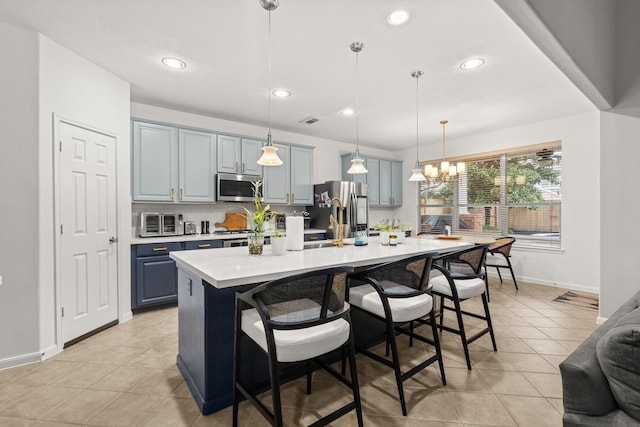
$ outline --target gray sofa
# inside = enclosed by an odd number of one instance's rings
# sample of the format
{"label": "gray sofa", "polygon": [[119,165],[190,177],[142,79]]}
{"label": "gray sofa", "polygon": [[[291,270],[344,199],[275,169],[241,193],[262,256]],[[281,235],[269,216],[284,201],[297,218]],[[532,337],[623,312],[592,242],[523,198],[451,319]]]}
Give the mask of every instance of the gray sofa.
{"label": "gray sofa", "polygon": [[615,313],[559,365],[562,379],[564,412],[563,419],[564,426],[640,426],[640,291],[621,306]]}

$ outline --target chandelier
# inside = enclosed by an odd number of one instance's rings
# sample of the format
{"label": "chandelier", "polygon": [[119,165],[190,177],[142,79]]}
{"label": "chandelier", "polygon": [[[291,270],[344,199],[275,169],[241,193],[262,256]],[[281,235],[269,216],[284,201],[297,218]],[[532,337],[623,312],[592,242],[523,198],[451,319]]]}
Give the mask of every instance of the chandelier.
{"label": "chandelier", "polygon": [[447,180],[452,180],[466,171],[466,166],[464,162],[458,162],[453,166],[446,158],[446,128],[447,120],[441,120],[439,124],[442,124],[443,134],[442,142],[443,144],[443,156],[439,168],[430,164],[425,166],[425,175],[427,179],[427,185],[434,186],[447,183]]}

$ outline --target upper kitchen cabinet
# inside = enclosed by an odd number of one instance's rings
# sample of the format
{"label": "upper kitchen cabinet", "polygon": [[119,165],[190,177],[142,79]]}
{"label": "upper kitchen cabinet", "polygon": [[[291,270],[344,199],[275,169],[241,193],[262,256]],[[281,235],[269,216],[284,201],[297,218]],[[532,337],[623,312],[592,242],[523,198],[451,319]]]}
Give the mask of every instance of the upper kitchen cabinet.
{"label": "upper kitchen cabinet", "polygon": [[368,173],[364,174],[348,174],[347,171],[350,167],[353,154],[350,153],[342,155],[342,179],[346,181],[362,182],[368,184],[369,206],[402,206],[402,162],[381,159],[373,157],[365,157],[364,159]]}
{"label": "upper kitchen cabinet", "polygon": [[264,183],[264,203],[278,204],[301,205],[313,205],[313,149],[295,146],[291,146],[275,143],[273,144],[278,150],[277,154],[284,163],[279,166],[274,166],[264,167],[263,171]]}
{"label": "upper kitchen cabinet", "polygon": [[403,185],[402,172],[403,163],[396,161],[391,161],[391,206],[401,206],[402,204]]}
{"label": "upper kitchen cabinet", "polygon": [[245,174],[252,175],[262,175],[263,169],[257,162],[261,155],[262,142],[258,140],[247,139],[225,135],[218,135],[217,140],[217,171],[220,173]]}
{"label": "upper kitchen cabinet", "polygon": [[132,134],[132,192],[134,201],[151,201],[172,202],[176,200],[176,194],[178,178],[178,130],[172,127],[141,122],[133,122]]}
{"label": "upper kitchen cabinet", "polygon": [[179,184],[178,201],[183,202],[215,202],[215,197],[216,147],[216,135],[211,133],[181,129],[179,131]]}
{"label": "upper kitchen cabinet", "polygon": [[379,160],[380,171],[379,176],[379,206],[402,206],[402,162],[385,160]]}
{"label": "upper kitchen cabinet", "polygon": [[370,206],[378,206],[380,203],[380,160],[373,158],[366,158],[366,167],[368,171],[367,176],[368,191],[368,195]]}
{"label": "upper kitchen cabinet", "polygon": [[134,201],[168,202],[215,202],[215,197],[216,135],[211,133],[181,129],[169,126],[140,122],[133,122],[132,152],[132,180]]}

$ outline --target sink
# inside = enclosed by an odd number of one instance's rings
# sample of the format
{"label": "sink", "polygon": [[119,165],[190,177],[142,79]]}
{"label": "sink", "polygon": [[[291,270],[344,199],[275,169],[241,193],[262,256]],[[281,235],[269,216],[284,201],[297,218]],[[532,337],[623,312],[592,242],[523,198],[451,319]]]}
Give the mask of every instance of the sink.
{"label": "sink", "polygon": [[332,242],[313,242],[311,243],[305,242],[304,247],[305,251],[307,249],[314,249],[321,248],[332,247],[334,246]]}

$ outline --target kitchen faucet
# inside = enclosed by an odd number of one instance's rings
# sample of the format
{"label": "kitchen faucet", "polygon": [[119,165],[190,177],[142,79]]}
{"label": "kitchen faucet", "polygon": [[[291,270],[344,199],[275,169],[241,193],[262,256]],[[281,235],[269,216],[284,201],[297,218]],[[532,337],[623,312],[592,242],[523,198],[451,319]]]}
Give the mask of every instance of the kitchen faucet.
{"label": "kitchen faucet", "polygon": [[334,229],[334,222],[338,227],[338,238],[333,240],[333,244],[341,248],[344,245],[343,240],[343,205],[338,197],[333,197],[330,202],[330,206],[332,206],[335,200],[337,202],[339,207],[338,216],[338,221],[336,222],[335,218],[330,214],[330,222],[329,229]]}

